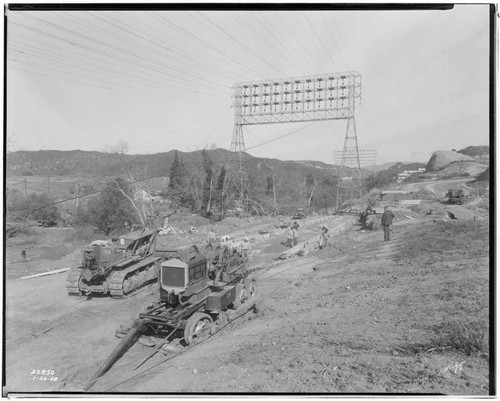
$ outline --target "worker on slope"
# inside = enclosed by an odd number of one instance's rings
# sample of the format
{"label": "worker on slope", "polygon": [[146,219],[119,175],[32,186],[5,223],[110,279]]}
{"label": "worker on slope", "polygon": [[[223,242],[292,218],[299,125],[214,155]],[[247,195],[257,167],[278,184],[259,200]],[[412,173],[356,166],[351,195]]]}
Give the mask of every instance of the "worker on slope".
{"label": "worker on slope", "polygon": [[294,246],[298,244],[299,235],[298,234],[298,227],[297,229],[295,225],[292,228],[292,232],[293,242],[292,240],[293,246]]}
{"label": "worker on slope", "polygon": [[290,248],[292,247],[293,238],[293,234],[292,227],[290,224],[287,228],[287,241],[286,246]]}
{"label": "worker on slope", "polygon": [[319,249],[321,249],[326,248],[326,247],[328,243],[328,228],[324,225],[322,225],[321,228],[322,231],[320,237],[319,245]]}
{"label": "worker on slope", "polygon": [[395,216],[389,208],[389,206],[385,206],[384,209],[384,213],[382,214],[381,223],[383,227],[384,233],[384,241],[390,241],[390,226],[392,225],[392,221]]}

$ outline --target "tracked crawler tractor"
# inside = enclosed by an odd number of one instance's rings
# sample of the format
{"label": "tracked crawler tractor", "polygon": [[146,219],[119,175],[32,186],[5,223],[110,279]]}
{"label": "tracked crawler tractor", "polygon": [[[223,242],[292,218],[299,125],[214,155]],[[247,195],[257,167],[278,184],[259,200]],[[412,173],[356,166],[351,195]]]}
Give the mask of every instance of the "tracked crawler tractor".
{"label": "tracked crawler tractor", "polygon": [[162,260],[156,262],[159,270],[158,282],[159,290],[159,301],[146,307],[128,327],[121,327],[116,334],[121,340],[114,350],[88,384],[87,389],[91,387],[100,376],[104,375],[133,344],[140,340],[144,344],[154,346],[158,350],[176,335],[179,344],[185,346],[193,345],[218,331],[229,319],[231,311],[244,309],[256,295],[257,288],[255,280],[250,277],[245,263],[246,259],[236,250],[231,251],[226,247],[215,248],[219,253],[213,252],[210,256],[217,260],[215,264],[193,245],[162,252],[171,253]]}
{"label": "tracked crawler tractor", "polygon": [[152,230],[142,229],[120,237],[118,243],[110,245],[105,241],[94,241],[91,245],[84,248],[82,252],[82,263],[80,267],[71,269],[68,275],[66,287],[69,295],[89,295],[94,293],[109,294],[115,298],[120,298],[149,283],[153,283],[157,278],[157,273],[155,269],[155,263],[161,259],[154,254],[154,244],[157,236]]}

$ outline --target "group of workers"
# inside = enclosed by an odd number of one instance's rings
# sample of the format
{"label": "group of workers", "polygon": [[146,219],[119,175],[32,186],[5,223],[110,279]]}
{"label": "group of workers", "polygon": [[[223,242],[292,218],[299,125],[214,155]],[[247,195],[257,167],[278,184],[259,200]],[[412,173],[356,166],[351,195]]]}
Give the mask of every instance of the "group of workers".
{"label": "group of workers", "polygon": [[[384,241],[390,241],[390,227],[393,223],[393,220],[395,216],[388,206],[384,206],[384,212],[381,218],[381,224],[383,228],[384,236]],[[287,227],[287,241],[286,245],[290,248],[298,244],[298,230],[300,226],[297,222],[295,222]],[[321,232],[319,244],[319,248],[321,249],[325,248],[328,244],[328,229],[325,225],[321,225]]]}
{"label": "group of workers", "polygon": [[[298,232],[300,225],[296,222],[295,222],[287,227],[287,241],[286,245],[290,248],[298,244],[299,237]],[[321,249],[326,247],[328,242],[328,228],[324,225],[322,225],[321,228],[322,229],[319,246]]]}

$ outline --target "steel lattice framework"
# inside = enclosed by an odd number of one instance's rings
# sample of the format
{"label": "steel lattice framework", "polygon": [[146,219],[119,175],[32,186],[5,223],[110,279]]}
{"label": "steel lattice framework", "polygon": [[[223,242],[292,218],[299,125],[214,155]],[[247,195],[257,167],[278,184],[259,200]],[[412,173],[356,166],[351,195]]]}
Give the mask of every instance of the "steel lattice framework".
{"label": "steel lattice framework", "polygon": [[[233,86],[233,106],[235,110],[235,126],[232,137],[230,158],[228,162],[228,173],[226,181],[226,189],[233,193],[242,201],[248,196],[248,179],[246,171],[245,150],[243,131],[243,125],[271,124],[348,119],[340,174],[338,191],[342,198],[346,196],[352,198],[356,196],[355,192],[361,189],[359,154],[354,120],[356,99],[361,99],[361,75],[354,71],[328,74],[260,81],[238,83]],[[352,174],[348,171],[353,168],[357,169],[359,179],[352,180]]]}
{"label": "steel lattice framework", "polygon": [[[359,157],[361,166],[372,165],[376,164],[376,161],[378,157],[378,149],[359,149]],[[334,163],[338,165],[342,164],[342,159],[344,154],[344,150],[337,150],[334,155]],[[354,155],[346,155],[346,162],[350,162]]]}

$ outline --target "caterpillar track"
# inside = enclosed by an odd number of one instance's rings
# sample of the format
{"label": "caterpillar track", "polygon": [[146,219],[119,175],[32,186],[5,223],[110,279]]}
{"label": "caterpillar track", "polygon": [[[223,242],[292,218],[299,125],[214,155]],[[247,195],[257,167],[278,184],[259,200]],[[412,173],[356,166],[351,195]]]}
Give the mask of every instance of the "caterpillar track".
{"label": "caterpillar track", "polygon": [[78,296],[82,295],[82,293],[80,287],[81,274],[81,270],[77,268],[72,268],[68,274],[66,282],[66,285],[67,291],[69,295]]}
{"label": "caterpillar track", "polygon": [[113,272],[109,284],[109,293],[114,298],[121,298],[149,283],[157,279],[157,275],[155,269],[155,262],[161,259],[151,255],[138,263],[134,264],[123,270]]}

